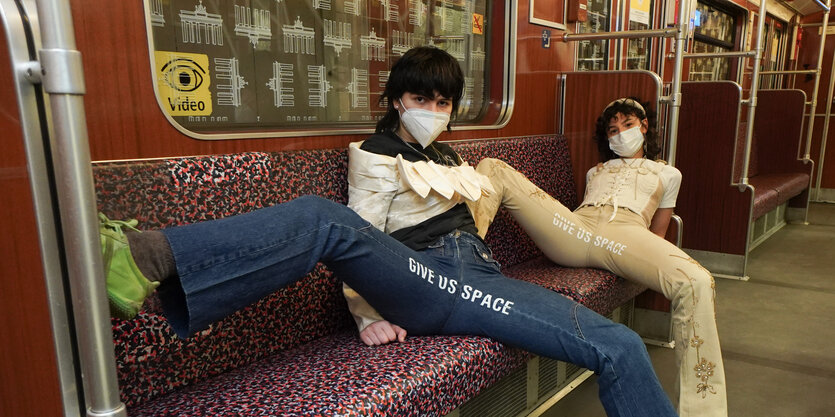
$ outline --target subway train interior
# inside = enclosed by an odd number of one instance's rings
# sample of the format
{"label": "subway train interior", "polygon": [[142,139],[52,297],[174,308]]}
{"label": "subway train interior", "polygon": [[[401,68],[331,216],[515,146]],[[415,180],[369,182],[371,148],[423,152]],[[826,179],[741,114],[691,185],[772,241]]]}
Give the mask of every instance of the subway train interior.
{"label": "subway train interior", "polygon": [[[527,281],[616,327],[638,335],[671,410],[683,416],[823,417],[835,414],[835,258],[835,145],[828,146],[835,85],[835,22],[831,22],[829,0],[0,0],[0,128],[3,132],[0,291],[0,416],[591,416],[637,415],[611,405],[609,373],[531,345],[478,332],[408,332],[404,340],[370,346],[360,335],[343,293],[343,277],[375,275],[317,264],[291,285],[270,291],[184,338],[171,328],[166,292],[152,293],[132,318],[115,318],[110,287],[113,252],[102,230],[166,230],[269,209],[310,194],[353,208],[364,204],[353,194],[366,179],[348,163],[362,153],[384,158],[398,176],[376,186],[408,191],[419,204],[440,199],[479,215],[469,204],[498,190],[495,179],[472,170],[487,157],[508,162],[542,191],[525,197],[552,201],[574,214],[588,209],[642,219],[662,247],[707,275],[707,293],[694,293],[665,287],[663,273],[634,280],[627,268],[561,263],[550,254],[584,242],[614,258],[631,249],[647,265],[664,263],[665,254],[584,230],[570,214],[546,216],[546,233],[575,235],[567,244],[542,245],[506,200],[479,244],[492,249],[478,254],[509,279]],[[459,65],[459,99],[434,88],[435,97],[407,89],[395,102],[383,93],[401,77],[394,64],[423,45],[441,49]],[[455,284],[410,258],[414,276],[502,319],[522,309],[524,301]],[[639,176],[680,171],[678,195],[645,216],[623,201],[638,200]],[[643,146],[621,154],[612,143],[612,122],[600,114],[614,105],[633,106]],[[350,144],[368,139],[394,113],[391,138],[428,159],[420,162],[370,153]],[[634,186],[636,195],[589,201],[596,172],[610,172],[617,191]],[[408,145],[419,141],[405,115],[419,121],[442,114],[436,144]],[[428,152],[437,145],[459,155],[454,167],[436,165]],[[454,103],[452,110],[405,110],[415,104]],[[652,416],[648,397],[622,400]],[[229,294],[207,309],[240,303]],[[183,275],[159,288],[188,287]],[[491,181],[474,187],[461,172]],[[658,155],[650,156],[648,132],[654,132]],[[431,316],[437,305],[426,301],[418,314]],[[661,185],[646,191],[659,204]],[[637,171],[633,186],[619,174]],[[598,128],[610,138],[595,143]],[[185,275],[176,252],[177,274]]]}

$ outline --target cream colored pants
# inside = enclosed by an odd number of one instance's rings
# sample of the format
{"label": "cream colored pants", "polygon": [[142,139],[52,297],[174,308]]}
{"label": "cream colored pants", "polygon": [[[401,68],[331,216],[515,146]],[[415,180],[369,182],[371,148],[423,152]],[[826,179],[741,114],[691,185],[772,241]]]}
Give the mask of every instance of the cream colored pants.
{"label": "cream colored pants", "polygon": [[490,179],[497,192],[470,204],[480,235],[484,236],[500,205],[504,206],[524,229],[546,256],[557,263],[565,266],[602,268],[664,294],[672,302],[676,360],[679,367],[678,389],[678,409],[681,416],[727,416],[727,403],[724,372],[715,318],[713,278],[708,271],[673,244],[649,231],[640,215],[621,208],[610,223],[613,206],[584,207],[572,212],[504,162],[494,159],[484,159],[476,170]]}

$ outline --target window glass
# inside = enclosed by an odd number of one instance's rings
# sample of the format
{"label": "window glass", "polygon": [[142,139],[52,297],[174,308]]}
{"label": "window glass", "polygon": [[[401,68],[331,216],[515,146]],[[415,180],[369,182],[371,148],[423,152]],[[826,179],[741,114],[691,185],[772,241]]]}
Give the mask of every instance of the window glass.
{"label": "window glass", "polygon": [[734,40],[734,18],[729,14],[703,3],[697,3],[697,12],[700,18],[700,22],[695,28],[695,34],[700,35],[718,41],[732,44]]}
{"label": "window glass", "polygon": [[387,103],[379,103],[379,95],[385,85],[391,65],[407,50],[418,45],[433,45],[445,50],[458,59],[465,74],[465,90],[457,120],[461,123],[493,123],[483,120],[491,102],[506,103],[501,80],[491,90],[490,61],[499,73],[504,70],[504,56],[491,57],[491,42],[505,43],[503,39],[491,40],[493,0],[146,0],[149,16],[149,41],[158,96],[164,112],[188,131],[199,133],[294,131],[326,133],[330,130],[371,128],[385,112]]}
{"label": "window glass", "polygon": [[[729,59],[725,58],[692,58],[690,63],[689,80],[693,81],[730,80],[730,70]],[[694,44],[694,52],[699,53],[728,52],[730,49],[698,42]]]}
{"label": "window glass", "polygon": [[[735,24],[734,16],[724,11],[703,3],[698,3],[694,18],[694,52],[726,52],[734,50]],[[718,80],[731,80],[730,58],[694,58],[690,59],[689,80],[699,81]]]}
{"label": "window glass", "polygon": [[[599,41],[579,41],[577,47],[577,63],[576,68],[580,71],[603,70],[608,69],[609,49],[609,44],[607,40],[601,40]],[[578,23],[578,33],[587,33],[604,32],[609,31],[609,27],[610,8],[608,0],[589,0],[587,12],[588,17],[587,21]]]}
{"label": "window glass", "polygon": [[[639,38],[637,39],[628,39],[627,44],[626,65],[627,69],[642,69],[649,70],[650,46],[650,38]],[[628,19],[629,23],[629,30],[649,30],[652,19],[653,2],[650,0],[634,0],[629,3],[630,6]]]}
{"label": "window glass", "polygon": [[[785,47],[784,43],[785,23],[775,20],[769,16],[766,21],[764,34],[765,46],[762,53],[761,68],[762,71],[775,71],[779,70],[783,67],[785,59]],[[782,79],[782,75],[776,74],[767,74],[762,76],[761,80],[760,88],[780,88]]]}

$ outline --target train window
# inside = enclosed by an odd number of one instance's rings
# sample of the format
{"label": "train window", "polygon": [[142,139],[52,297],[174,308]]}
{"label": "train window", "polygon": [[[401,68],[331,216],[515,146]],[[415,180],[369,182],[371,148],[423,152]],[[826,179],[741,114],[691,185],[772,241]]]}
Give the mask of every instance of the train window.
{"label": "train window", "polygon": [[[650,38],[627,39],[626,60],[626,69],[642,69],[649,70],[650,48]],[[638,0],[629,2],[629,10],[628,14],[629,30],[645,30],[650,29],[650,23],[652,20],[653,1],[649,0]]]}
{"label": "train window", "polygon": [[[609,42],[605,40],[599,41],[579,41],[577,48],[577,62],[576,67],[578,71],[604,70],[608,69],[609,51]],[[587,21],[577,23],[577,33],[584,33],[605,32],[610,30],[610,7],[609,0],[588,0],[587,13],[588,17]]]}
{"label": "train window", "polygon": [[[776,19],[771,16],[767,16],[765,24],[764,33],[765,44],[763,51],[761,65],[761,70],[766,71],[775,71],[781,69],[785,65],[786,31],[786,23]],[[775,89],[780,87],[782,80],[782,75],[764,75],[761,79],[761,83],[760,88],[770,88]]]}
{"label": "train window", "polygon": [[513,42],[508,42],[512,25],[506,15],[517,0],[301,0],[145,0],[149,46],[157,96],[162,110],[176,127],[190,136],[204,139],[246,137],[269,137],[370,132],[386,110],[387,103],[378,102],[391,66],[408,48],[421,45],[433,45],[445,50],[458,59],[465,74],[465,89],[456,124],[473,127],[499,127],[504,121],[506,104],[511,102],[513,67],[510,59]]}
{"label": "train window", "polygon": [[[736,24],[734,16],[713,6],[698,2],[696,12],[697,18],[694,22],[694,52],[727,52],[733,50]],[[718,80],[727,80],[731,78],[730,60],[719,58],[694,58],[690,63],[689,80],[695,81]]]}

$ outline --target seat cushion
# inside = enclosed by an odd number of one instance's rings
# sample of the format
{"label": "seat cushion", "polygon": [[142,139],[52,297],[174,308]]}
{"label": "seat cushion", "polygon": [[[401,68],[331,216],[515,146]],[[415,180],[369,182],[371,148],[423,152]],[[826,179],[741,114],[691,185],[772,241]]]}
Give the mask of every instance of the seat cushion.
{"label": "seat cushion", "polygon": [[810,175],[803,173],[782,173],[780,174],[763,174],[748,180],[756,189],[763,188],[771,189],[777,192],[777,205],[781,204],[798,195],[808,188],[810,180]]}
{"label": "seat cushion", "polygon": [[510,348],[484,337],[408,337],[406,342],[370,347],[363,344],[354,330],[332,334],[295,348],[194,384],[128,410],[130,416],[199,416],[262,415],[285,417],[307,415],[336,416],[407,415],[444,415],[483,389],[525,363],[529,355],[521,350]]}
{"label": "seat cushion", "polygon": [[777,191],[767,187],[760,187],[754,186],[755,190],[754,195],[754,202],[752,220],[758,219],[779,205]]}
{"label": "seat cushion", "polygon": [[560,266],[543,257],[535,259],[503,269],[503,273],[510,277],[527,281],[545,287],[569,297],[591,309],[603,315],[607,315],[619,306],[644,291],[646,287],[636,283],[628,281],[604,270],[592,268],[568,268]]}

